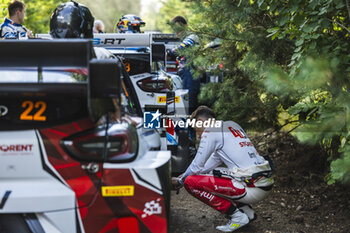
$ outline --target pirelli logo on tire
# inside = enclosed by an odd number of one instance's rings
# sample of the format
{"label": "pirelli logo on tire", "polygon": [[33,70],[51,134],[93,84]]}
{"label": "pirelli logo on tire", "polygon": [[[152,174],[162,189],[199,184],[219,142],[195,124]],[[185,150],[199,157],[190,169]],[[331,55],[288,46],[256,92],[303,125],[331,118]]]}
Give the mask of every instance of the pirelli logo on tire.
{"label": "pirelli logo on tire", "polygon": [[102,186],[102,196],[107,197],[112,197],[129,196],[134,196],[134,187],[133,185],[129,185],[127,186]]}
{"label": "pirelli logo on tire", "polygon": [[[166,96],[158,96],[157,101],[157,103],[166,103]],[[175,99],[175,103],[180,103],[180,96],[176,96]]]}

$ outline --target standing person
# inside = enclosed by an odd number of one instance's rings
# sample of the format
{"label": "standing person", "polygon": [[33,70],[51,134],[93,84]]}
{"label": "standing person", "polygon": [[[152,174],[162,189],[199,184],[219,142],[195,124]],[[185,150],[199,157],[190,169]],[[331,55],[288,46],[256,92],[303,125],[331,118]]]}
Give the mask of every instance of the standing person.
{"label": "standing person", "polygon": [[95,20],[94,22],[93,33],[104,33],[104,31],[105,27],[103,22],[101,21],[103,20]]}
{"label": "standing person", "polygon": [[[178,75],[182,78],[183,82],[183,88],[189,90],[189,113],[191,114],[198,105],[198,96],[200,89],[200,82],[199,78],[195,79],[192,74],[193,65],[186,65],[186,57],[179,57],[179,66]],[[180,38],[184,38],[181,44],[176,48],[169,52],[169,55],[172,56],[177,55],[178,51],[194,45],[199,42],[198,36],[194,34],[190,34],[186,35],[187,26],[187,20],[182,16],[176,16],[171,20],[171,25],[176,34]]]}
{"label": "standing person", "polygon": [[14,0],[13,1],[12,0],[8,6],[8,8],[9,18],[5,18],[5,19],[2,25],[1,23],[0,30],[1,31],[0,36],[2,38],[14,38],[21,39],[21,38],[25,39],[29,38],[33,38],[32,32],[23,26],[24,19],[26,10],[26,7],[24,3],[20,1]]}
{"label": "standing person", "polygon": [[[203,123],[207,121],[218,123],[215,119],[215,114],[211,109],[205,106],[200,106],[192,113],[192,118],[196,120],[196,132],[201,138],[198,151],[193,161],[181,177],[172,178],[172,183],[174,188],[179,189],[184,185],[185,189],[192,195],[201,201],[224,214],[226,214],[230,219],[226,225],[216,227],[216,229],[225,232],[231,232],[248,224],[250,220],[255,219],[255,213],[249,204],[253,204],[265,198],[272,188],[274,182],[272,176],[272,164],[260,156],[243,130],[238,124],[232,121],[226,121],[221,123],[219,128],[209,128],[199,127],[198,121]],[[228,168],[218,168],[223,162]]]}

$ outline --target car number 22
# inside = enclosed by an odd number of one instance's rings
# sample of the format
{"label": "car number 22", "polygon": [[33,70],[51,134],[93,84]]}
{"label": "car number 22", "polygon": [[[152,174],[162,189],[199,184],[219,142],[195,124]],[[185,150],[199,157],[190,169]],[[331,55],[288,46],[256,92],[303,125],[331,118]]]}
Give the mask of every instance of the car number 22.
{"label": "car number 22", "polygon": [[[22,103],[21,107],[25,109],[24,110],[20,116],[20,120],[33,121],[46,121],[46,117],[44,114],[47,107],[47,104],[43,101],[37,101],[35,102],[27,100],[23,102]],[[32,111],[34,108],[36,112],[32,113]]]}

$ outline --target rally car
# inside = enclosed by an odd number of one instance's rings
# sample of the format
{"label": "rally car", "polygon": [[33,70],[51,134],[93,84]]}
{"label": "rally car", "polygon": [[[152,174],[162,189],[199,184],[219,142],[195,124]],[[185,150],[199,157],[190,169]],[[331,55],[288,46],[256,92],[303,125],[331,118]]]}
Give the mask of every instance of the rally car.
{"label": "rally car", "polygon": [[[94,46],[105,48],[113,54],[122,58],[127,71],[129,75],[144,114],[158,111],[165,115],[175,116],[165,120],[160,131],[162,136],[162,149],[171,150],[172,154],[172,172],[178,174],[183,173],[189,164],[190,143],[188,129],[184,128],[175,128],[171,121],[184,120],[188,115],[188,91],[182,88],[182,79],[177,75],[167,72],[166,53],[166,49],[170,46],[174,46],[174,43],[166,42],[162,36],[164,34],[126,34],[106,33],[104,34],[94,34]],[[172,95],[174,99],[173,111],[169,111],[170,99]],[[166,38],[170,37],[166,34]]]}
{"label": "rally car", "polygon": [[[154,129],[144,129],[135,117],[129,117],[128,112],[137,114],[141,110],[131,91],[124,85],[129,81],[124,77],[123,64],[117,59],[95,59],[91,42],[87,40],[42,40],[24,41],[7,40],[0,42],[0,49],[5,56],[0,56],[0,232],[92,232],[167,232],[170,198],[169,194],[170,152],[160,150],[159,136]],[[121,94],[126,100],[122,105]]]}
{"label": "rally car", "polygon": [[[188,114],[188,90],[182,89],[182,82],[181,78],[173,73],[169,72],[168,62],[166,60],[166,49],[174,48],[178,42],[172,34],[142,34],[105,33],[101,34],[94,34],[93,44],[96,49],[104,48],[104,53],[108,52],[122,59],[126,72],[125,76],[129,82],[124,86],[134,92],[143,112],[139,116],[145,118],[143,114],[155,112],[159,111],[163,116],[176,115],[176,117],[168,118],[159,130],[161,134],[161,150],[170,150],[172,155],[172,173],[175,175],[183,173],[191,161],[189,154],[193,154],[194,150],[189,136],[188,129],[184,128],[174,128],[172,121],[184,120]],[[51,39],[50,34],[36,34],[37,38]],[[171,105],[167,96],[174,96],[174,106],[170,107]]]}
{"label": "rally car", "polygon": [[105,48],[115,55],[122,57],[127,70],[133,83],[143,110],[154,110],[165,107],[166,101],[166,93],[171,91],[175,92],[175,105],[177,112],[175,113],[185,115],[188,111],[188,91],[183,89],[182,88],[182,81],[180,77],[176,75],[167,73],[162,67],[165,65],[166,57],[165,50],[166,48],[164,43],[157,43],[153,42],[153,34],[129,34],[105,33],[103,34],[94,34],[94,45],[97,47],[101,47]]}

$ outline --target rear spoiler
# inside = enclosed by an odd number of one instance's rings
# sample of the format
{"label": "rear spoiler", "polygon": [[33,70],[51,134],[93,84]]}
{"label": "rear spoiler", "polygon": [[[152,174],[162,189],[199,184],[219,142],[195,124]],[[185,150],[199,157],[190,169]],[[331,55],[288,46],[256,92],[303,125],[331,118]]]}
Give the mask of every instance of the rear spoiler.
{"label": "rear spoiler", "polygon": [[[167,45],[174,44],[176,40],[176,36],[173,34],[140,34],[110,33],[100,33],[98,34],[94,34],[93,42],[93,46],[98,47],[102,47],[107,49],[115,55],[121,56],[127,58],[138,60],[137,57],[139,57],[141,61],[145,61],[149,63],[149,68],[142,72],[150,72],[152,69],[152,62],[162,62],[164,66],[166,59],[166,53]],[[48,34],[37,34],[36,37],[41,38],[48,39],[52,37]]]}
{"label": "rear spoiler", "polygon": [[43,66],[50,67],[87,67],[92,57],[92,42],[89,40],[80,39],[70,40],[60,39],[58,40],[26,40],[22,41],[18,40],[4,40],[0,41],[0,49],[2,56],[0,56],[0,67],[39,67]]}
{"label": "rear spoiler", "polygon": [[[150,67],[152,66],[152,62],[165,62],[166,58],[165,49],[165,43],[156,41],[158,42],[153,41],[153,36],[157,34],[153,34],[139,34],[109,33],[102,34],[94,34],[93,45],[99,47],[103,47],[109,50],[116,55],[120,55],[127,58],[134,58],[138,56],[143,60],[145,56],[149,62]],[[163,34],[158,34],[157,35],[161,35]]]}
{"label": "rear spoiler", "polygon": [[[0,57],[0,67],[83,67],[88,68],[89,72],[87,90],[88,106],[91,116],[96,119],[101,116],[109,112],[114,110],[116,106],[113,101],[120,99],[120,62],[116,59],[92,59],[93,52],[92,41],[85,39],[71,39],[45,40],[34,39],[30,40],[0,40],[0,50],[2,54]],[[18,90],[26,90],[28,83],[21,83],[17,85]],[[0,87],[10,86],[7,83],[0,83]],[[43,85],[41,84],[29,84],[30,85]]]}

